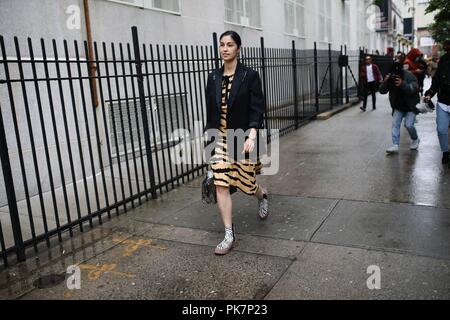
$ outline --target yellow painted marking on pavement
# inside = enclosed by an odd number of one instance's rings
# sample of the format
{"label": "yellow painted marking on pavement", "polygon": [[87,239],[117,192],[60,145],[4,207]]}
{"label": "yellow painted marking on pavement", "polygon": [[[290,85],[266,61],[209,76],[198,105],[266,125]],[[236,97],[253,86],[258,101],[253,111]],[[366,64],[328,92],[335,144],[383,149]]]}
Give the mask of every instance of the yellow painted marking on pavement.
{"label": "yellow painted marking on pavement", "polygon": [[136,252],[140,247],[149,247],[161,250],[167,250],[167,247],[160,246],[153,244],[153,240],[147,239],[141,239],[137,240],[125,239],[115,238],[117,239],[113,239],[113,242],[121,244],[128,245],[127,246],[124,250],[123,256],[128,257],[132,256],[132,254]]}
{"label": "yellow painted marking on pavement", "polygon": [[64,299],[68,299],[72,298],[72,293],[70,291],[66,291],[64,294]]}
{"label": "yellow painted marking on pavement", "polygon": [[122,276],[130,278],[134,278],[136,276],[135,275],[127,273],[125,273],[114,271],[116,269],[117,265],[118,264],[113,264],[97,265],[99,266],[94,265],[80,264],[79,267],[84,270],[90,270],[88,274],[88,278],[91,280],[96,280],[100,278],[104,273],[110,272],[110,273],[115,275]]}

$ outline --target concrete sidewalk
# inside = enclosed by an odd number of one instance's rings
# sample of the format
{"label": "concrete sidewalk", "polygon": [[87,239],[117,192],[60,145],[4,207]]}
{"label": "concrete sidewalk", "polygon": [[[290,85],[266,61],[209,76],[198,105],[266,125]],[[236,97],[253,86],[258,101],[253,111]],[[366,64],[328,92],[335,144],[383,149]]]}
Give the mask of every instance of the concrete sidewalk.
{"label": "concrete sidewalk", "polygon": [[[440,165],[441,155],[435,129],[435,114],[419,116],[417,127],[422,142],[418,151],[410,151],[408,133],[402,127],[400,154],[386,157],[385,149],[390,143],[391,111],[386,96],[378,96],[378,110],[362,113],[357,105],[325,121],[313,122],[281,139],[281,167],[278,175],[261,177],[260,181],[272,194],[270,206],[271,214],[267,221],[262,222],[257,219],[257,201],[242,194],[233,195],[233,209],[238,242],[236,248],[228,256],[218,257],[213,254],[214,247],[223,239],[223,229],[216,206],[204,206],[200,200],[200,179],[149,202],[88,232],[67,241],[33,259],[0,273],[0,299],[47,299],[450,299],[450,170]],[[67,267],[76,263],[81,268],[81,290],[68,290],[64,277]],[[50,288],[37,289],[35,279],[49,274],[61,276],[61,282]],[[371,265],[380,268],[381,290],[370,290],[367,285]]]}

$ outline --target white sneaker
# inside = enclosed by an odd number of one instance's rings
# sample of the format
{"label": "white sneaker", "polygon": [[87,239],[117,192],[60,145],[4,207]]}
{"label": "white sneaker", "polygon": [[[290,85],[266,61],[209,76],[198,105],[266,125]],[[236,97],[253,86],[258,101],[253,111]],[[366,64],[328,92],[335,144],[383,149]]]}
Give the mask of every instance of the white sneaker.
{"label": "white sneaker", "polygon": [[386,151],[388,154],[397,153],[399,150],[399,146],[397,145],[393,145],[386,150]]}
{"label": "white sneaker", "polygon": [[220,243],[219,243],[215,249],[215,254],[218,255],[225,255],[230,252],[230,251],[233,247],[236,239],[235,238],[234,225],[233,223],[232,228],[225,228],[225,236],[224,240]]}
{"label": "white sneaker", "polygon": [[269,214],[269,204],[268,193],[264,191],[264,195],[263,199],[259,200],[259,204],[258,213],[260,219],[263,220],[267,219],[267,218]]}
{"label": "white sneaker", "polygon": [[420,140],[421,139],[416,139],[418,140],[413,140],[410,146],[410,149],[413,150],[417,150],[419,146]]}

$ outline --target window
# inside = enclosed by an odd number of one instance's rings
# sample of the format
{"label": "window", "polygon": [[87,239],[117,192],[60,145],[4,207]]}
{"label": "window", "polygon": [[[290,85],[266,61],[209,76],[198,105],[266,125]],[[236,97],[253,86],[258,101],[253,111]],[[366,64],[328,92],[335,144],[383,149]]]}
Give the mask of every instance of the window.
{"label": "window", "polygon": [[305,15],[304,0],[285,0],[284,4],[285,12],[285,32],[297,36],[304,36],[304,32],[305,26],[304,22],[305,20]]}
{"label": "window", "polygon": [[116,2],[133,5],[136,6],[143,8],[156,9],[173,12],[176,13],[180,13],[180,0],[110,0],[108,1]]}
{"label": "window", "polygon": [[330,42],[331,36],[331,1],[327,0],[320,0],[319,5],[319,36],[320,40],[326,42]]}
{"label": "window", "polygon": [[260,14],[260,0],[225,0],[225,16],[226,22],[234,23],[239,24],[245,26],[249,26],[259,28],[261,27]]}
{"label": "window", "polygon": [[150,2],[152,8],[156,8],[164,10],[176,12],[180,12],[180,5],[179,0],[150,0],[152,1],[147,0],[146,2]]}
{"label": "window", "polygon": [[144,0],[111,0],[114,2],[118,2],[122,3],[129,4],[141,7],[145,6],[144,5]]}
{"label": "window", "polygon": [[[109,132],[113,155],[117,156],[117,151],[115,143],[114,128],[115,128],[117,136],[119,151],[119,155],[124,154],[125,147],[129,153],[133,152],[131,141],[132,136],[135,148],[134,152],[138,151],[139,144],[138,139],[140,133],[141,144],[144,144],[144,131],[139,101],[135,107],[133,99],[127,100],[123,99],[120,101],[116,100],[112,101],[108,101],[109,107]],[[173,137],[171,137],[172,130],[179,129],[176,117],[177,110],[181,110],[188,103],[186,93],[181,93],[154,97],[145,99],[148,120],[150,125],[153,116],[154,129],[156,136],[153,136],[153,128],[150,132],[150,138],[152,146],[154,147],[154,138],[159,146],[162,143],[165,147],[172,142]],[[166,132],[166,125],[168,132],[170,141],[167,141]],[[124,144],[123,135],[125,135],[126,145]],[[139,124],[139,135],[138,130],[137,121]],[[190,128],[190,123],[186,125]],[[122,118],[120,113],[122,110]],[[179,119],[181,127],[181,120]]]}

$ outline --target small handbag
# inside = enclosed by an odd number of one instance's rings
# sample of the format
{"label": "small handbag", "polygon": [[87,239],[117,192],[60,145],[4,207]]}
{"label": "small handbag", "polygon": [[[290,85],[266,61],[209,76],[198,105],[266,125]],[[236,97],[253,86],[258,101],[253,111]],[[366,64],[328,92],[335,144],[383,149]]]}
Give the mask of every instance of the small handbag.
{"label": "small handbag", "polygon": [[427,113],[431,113],[435,110],[435,106],[433,102],[431,100],[427,102],[424,102],[426,101],[421,102],[416,105],[416,109],[417,109],[419,113],[423,113],[423,114]]}
{"label": "small handbag", "polygon": [[202,183],[202,202],[205,204],[217,203],[216,189],[214,183],[214,176],[212,171],[208,170],[207,174]]}

